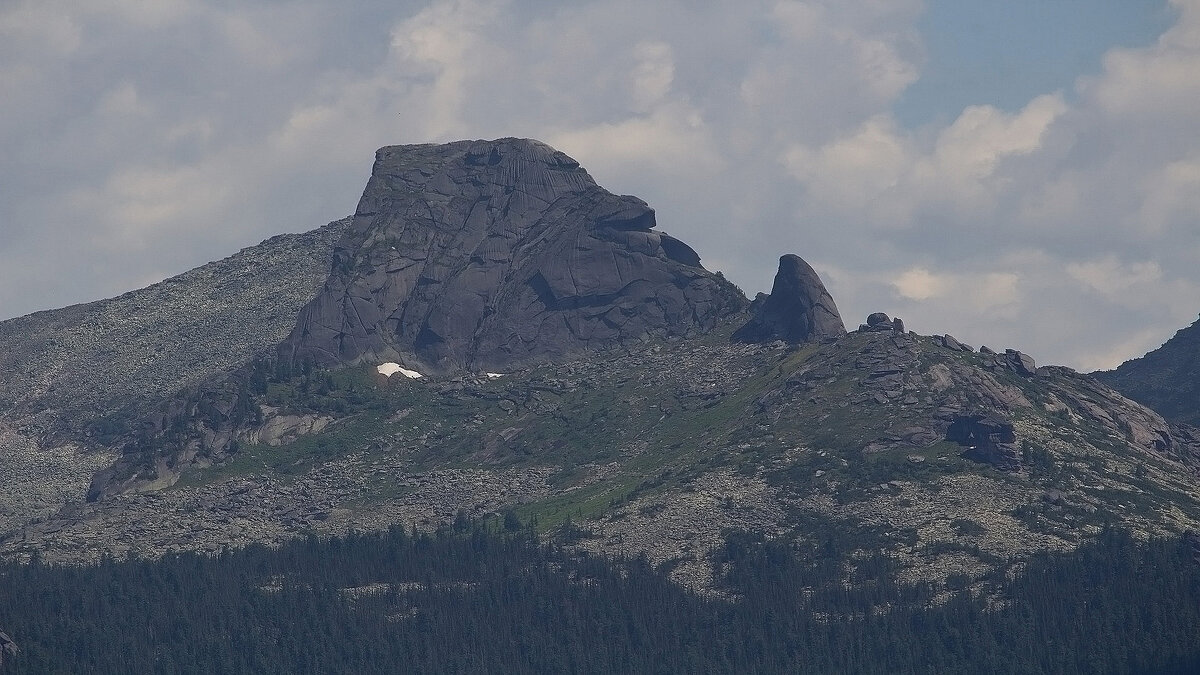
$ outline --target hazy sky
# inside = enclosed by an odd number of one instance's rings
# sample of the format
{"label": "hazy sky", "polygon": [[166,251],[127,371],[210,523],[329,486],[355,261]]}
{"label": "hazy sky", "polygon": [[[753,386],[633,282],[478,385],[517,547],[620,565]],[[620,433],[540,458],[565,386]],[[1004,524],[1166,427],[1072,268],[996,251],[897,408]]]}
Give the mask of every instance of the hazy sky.
{"label": "hazy sky", "polygon": [[1,0],[0,5],[0,318],[110,296],[165,278],[278,233],[308,230],[353,212],[379,145],[509,136],[538,137],[577,159],[609,190],[639,195],[657,209],[660,228],[685,240],[749,294],[768,289],[780,253],[798,253],[822,274],[851,329],[873,311],[887,311],[921,334],[948,332],[971,344],[1019,348],[1039,360],[1087,370],[1110,366],[1154,348],[1200,313],[1200,0],[908,0],[468,1]]}

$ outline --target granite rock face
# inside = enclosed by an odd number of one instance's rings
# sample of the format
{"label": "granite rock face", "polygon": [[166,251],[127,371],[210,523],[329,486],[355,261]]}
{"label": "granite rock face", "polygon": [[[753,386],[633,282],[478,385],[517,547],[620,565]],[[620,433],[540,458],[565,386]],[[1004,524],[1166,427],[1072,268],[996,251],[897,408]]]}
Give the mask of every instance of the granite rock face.
{"label": "granite rock face", "polygon": [[500,369],[515,363],[549,360],[570,353],[625,344],[647,336],[681,336],[702,333],[745,306],[745,297],[731,284],[701,267],[698,255],[684,243],[654,230],[655,212],[641,199],[606,192],[570,157],[534,140],[505,139],[433,145],[392,146],[378,150],[374,167],[350,229],[337,248],[331,274],[322,292],[300,313],[296,327],[280,349],[282,358],[331,365],[373,360],[402,362],[423,372]]}
{"label": "granite rock face", "polygon": [[789,254],[781,257],[770,295],[760,295],[751,307],[752,318],[733,335],[735,341],[758,343],[779,340],[796,343],[816,341],[845,334],[846,330],[835,303],[815,271],[800,256]]}

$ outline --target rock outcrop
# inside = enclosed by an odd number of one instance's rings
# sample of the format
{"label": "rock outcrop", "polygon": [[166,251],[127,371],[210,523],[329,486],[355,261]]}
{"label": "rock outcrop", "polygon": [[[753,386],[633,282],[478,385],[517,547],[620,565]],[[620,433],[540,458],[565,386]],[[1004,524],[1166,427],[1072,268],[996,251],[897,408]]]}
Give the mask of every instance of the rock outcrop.
{"label": "rock outcrop", "polygon": [[394,146],[380,149],[350,230],[339,245],[326,287],[300,314],[297,325],[281,349],[282,358],[328,365],[372,360],[401,362],[426,373],[492,369],[629,343],[647,335],[682,336],[707,332],[723,317],[741,310],[746,300],[734,286],[700,266],[700,258],[688,245],[655,230],[655,212],[641,199],[607,193],[570,157],[534,140],[506,139],[433,145]]}
{"label": "rock outcrop", "polygon": [[990,370],[1001,369],[1008,369],[1024,377],[1034,377],[1037,373],[1037,367],[1033,358],[1019,351],[1012,349],[1006,349],[1004,354],[991,354],[984,362],[984,367]]}
{"label": "rock outcrop", "polygon": [[957,415],[947,429],[946,438],[965,447],[964,456],[973,460],[987,463],[1004,470],[1015,471],[1020,468],[1020,455],[1017,449],[1013,423],[990,414]]}
{"label": "rock outcrop", "polygon": [[899,316],[893,319],[883,312],[875,312],[868,316],[865,324],[860,324],[857,332],[890,332],[899,335],[906,333],[904,322]]}
{"label": "rock outcrop", "polygon": [[770,295],[760,294],[751,306],[752,319],[733,334],[734,341],[758,343],[780,340],[796,343],[816,341],[845,334],[846,330],[835,303],[815,271],[800,256],[789,254],[781,257]]}
{"label": "rock outcrop", "polygon": [[940,336],[934,336],[934,341],[938,344],[948,349],[955,351],[959,351],[970,352],[974,351],[972,347],[961,342],[949,334],[945,334]]}

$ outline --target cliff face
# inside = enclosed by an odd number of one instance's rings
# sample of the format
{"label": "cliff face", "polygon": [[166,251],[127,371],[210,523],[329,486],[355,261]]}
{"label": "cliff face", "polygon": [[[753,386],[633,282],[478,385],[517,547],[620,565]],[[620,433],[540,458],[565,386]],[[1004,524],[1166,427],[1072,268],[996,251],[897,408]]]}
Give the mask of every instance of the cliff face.
{"label": "cliff face", "polygon": [[698,255],[687,245],[654,229],[654,211],[636,197],[614,195],[601,188],[573,159],[537,141],[504,139],[496,141],[465,141],[442,145],[391,146],[380,150],[351,227],[336,250],[332,272],[322,292],[301,312],[295,329],[281,348],[282,357],[328,365],[372,360],[401,361],[426,372],[497,369],[519,362],[542,361],[578,351],[601,349],[651,336],[683,336],[709,331],[724,316],[740,311],[747,301],[735,287],[701,267]]}

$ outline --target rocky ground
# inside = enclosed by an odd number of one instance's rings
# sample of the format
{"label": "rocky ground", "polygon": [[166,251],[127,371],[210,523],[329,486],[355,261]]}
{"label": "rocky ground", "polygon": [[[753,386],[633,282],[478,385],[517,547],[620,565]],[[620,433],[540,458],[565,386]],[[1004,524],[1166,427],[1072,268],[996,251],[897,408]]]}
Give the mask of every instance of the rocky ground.
{"label": "rocky ground", "polygon": [[[106,554],[152,556],[175,550],[210,550],[303,535],[400,526],[431,528],[461,515],[489,517],[510,509],[576,546],[596,552],[646,555],[688,586],[715,592],[711,559],[729,531],[746,530],[796,541],[799,547],[838,531],[845,546],[864,555],[884,549],[900,563],[904,579],[971,582],[1036,550],[1073,548],[1112,522],[1148,536],[1200,528],[1200,490],[1188,464],[1161,440],[1171,431],[1161,418],[1084,376],[1061,369],[1038,369],[1024,355],[973,351],[950,338],[868,330],[804,346],[777,343],[732,345],[719,333],[695,340],[657,341],[510,372],[497,379],[472,376],[376,382],[374,392],[391,406],[381,415],[266,406],[267,417],[242,436],[260,441],[223,465],[191,470],[172,488],[76,506],[14,532],[0,543],[3,555],[82,562]],[[991,455],[946,439],[952,423],[967,413],[988,413],[999,425]]]}

